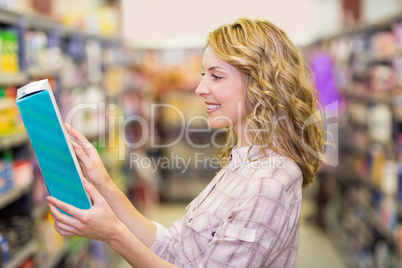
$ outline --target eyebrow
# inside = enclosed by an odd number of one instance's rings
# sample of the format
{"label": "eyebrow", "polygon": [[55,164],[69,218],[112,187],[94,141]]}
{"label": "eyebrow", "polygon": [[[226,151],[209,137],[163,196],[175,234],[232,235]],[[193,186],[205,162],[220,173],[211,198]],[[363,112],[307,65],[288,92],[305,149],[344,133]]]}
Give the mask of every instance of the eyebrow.
{"label": "eyebrow", "polygon": [[[217,66],[213,66],[209,68],[208,67],[208,71],[209,71],[217,69],[225,69],[223,67]],[[202,68],[203,69],[204,69],[203,65]]]}

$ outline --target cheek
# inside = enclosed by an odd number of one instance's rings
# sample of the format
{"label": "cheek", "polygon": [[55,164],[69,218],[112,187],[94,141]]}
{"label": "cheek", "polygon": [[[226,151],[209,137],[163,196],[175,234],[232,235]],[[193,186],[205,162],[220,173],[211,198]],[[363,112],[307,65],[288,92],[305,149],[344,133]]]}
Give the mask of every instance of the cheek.
{"label": "cheek", "polygon": [[222,107],[219,113],[214,114],[208,117],[209,122],[212,128],[223,128],[233,124],[235,124],[242,120],[246,117],[246,109],[244,101],[240,100],[233,99],[223,103],[221,103]]}
{"label": "cheek", "polygon": [[245,115],[246,111],[246,104],[244,98],[233,98],[236,96],[232,96],[231,100],[227,103],[226,107],[224,107],[224,110],[226,114],[229,114],[243,117]]}
{"label": "cheek", "polygon": [[242,107],[241,109],[242,105],[241,103],[237,101],[234,101],[224,107],[223,108],[222,112],[226,115],[230,117],[231,118],[237,117],[240,113],[241,116]]}

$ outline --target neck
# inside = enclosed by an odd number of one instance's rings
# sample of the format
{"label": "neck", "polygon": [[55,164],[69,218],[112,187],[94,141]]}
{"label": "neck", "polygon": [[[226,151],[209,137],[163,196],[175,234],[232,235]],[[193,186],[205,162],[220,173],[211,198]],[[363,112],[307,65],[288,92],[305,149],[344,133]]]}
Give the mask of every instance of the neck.
{"label": "neck", "polygon": [[240,123],[233,126],[233,129],[237,137],[237,148],[249,146],[251,146],[253,140],[249,132],[246,128],[246,125]]}

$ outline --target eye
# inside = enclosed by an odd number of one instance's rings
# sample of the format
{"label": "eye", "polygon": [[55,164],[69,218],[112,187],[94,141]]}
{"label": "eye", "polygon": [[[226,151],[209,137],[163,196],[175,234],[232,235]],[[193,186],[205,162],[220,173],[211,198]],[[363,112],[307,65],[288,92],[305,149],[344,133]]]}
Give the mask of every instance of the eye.
{"label": "eye", "polygon": [[200,72],[201,76],[205,76],[205,73],[201,73]]}
{"label": "eye", "polygon": [[212,78],[213,76],[214,80],[219,80],[223,78],[215,74],[212,74]]}

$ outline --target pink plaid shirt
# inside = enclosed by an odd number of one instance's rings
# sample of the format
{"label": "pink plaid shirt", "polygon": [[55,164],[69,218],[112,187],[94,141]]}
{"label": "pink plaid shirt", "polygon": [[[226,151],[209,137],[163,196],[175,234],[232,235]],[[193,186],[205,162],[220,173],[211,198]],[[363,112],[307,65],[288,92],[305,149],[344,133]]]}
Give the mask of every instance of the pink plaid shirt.
{"label": "pink plaid shirt", "polygon": [[[221,170],[204,190],[187,207],[185,215],[168,229],[155,222],[157,229],[156,241],[150,249],[165,260],[182,267],[276,267],[280,268],[289,267],[294,267],[297,255],[300,229],[299,219],[302,197],[302,174],[298,166],[292,161],[269,150],[267,157],[254,161],[248,160],[247,155],[248,147],[241,147],[232,149],[231,159],[226,167]],[[249,155],[249,159],[254,160],[259,156],[258,149],[252,148]]]}

